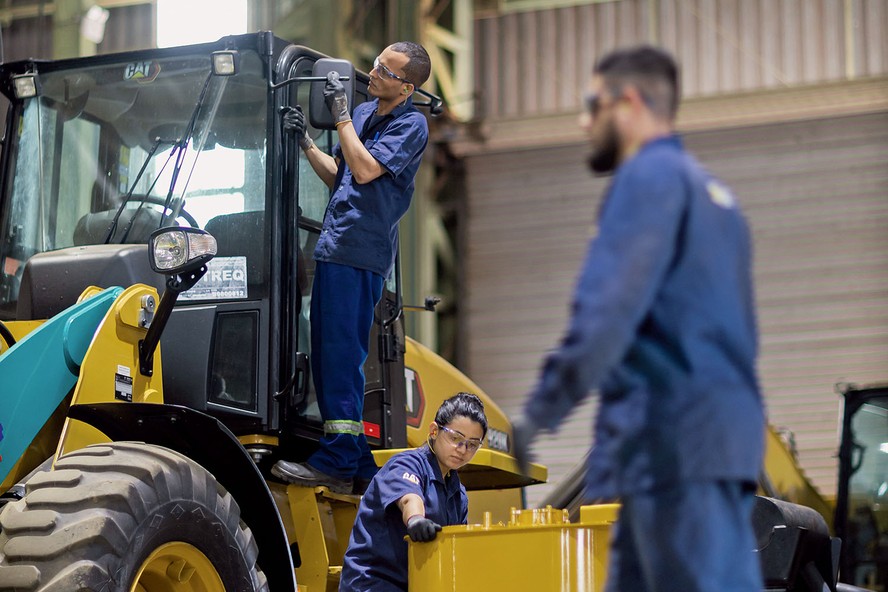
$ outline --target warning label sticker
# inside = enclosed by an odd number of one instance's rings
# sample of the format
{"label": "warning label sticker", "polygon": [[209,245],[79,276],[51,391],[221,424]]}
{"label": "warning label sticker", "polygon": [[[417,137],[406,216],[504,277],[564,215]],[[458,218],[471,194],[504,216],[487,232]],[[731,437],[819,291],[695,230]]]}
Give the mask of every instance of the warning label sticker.
{"label": "warning label sticker", "polygon": [[130,370],[127,366],[118,365],[115,375],[115,399],[132,402],[133,388],[133,381]]}

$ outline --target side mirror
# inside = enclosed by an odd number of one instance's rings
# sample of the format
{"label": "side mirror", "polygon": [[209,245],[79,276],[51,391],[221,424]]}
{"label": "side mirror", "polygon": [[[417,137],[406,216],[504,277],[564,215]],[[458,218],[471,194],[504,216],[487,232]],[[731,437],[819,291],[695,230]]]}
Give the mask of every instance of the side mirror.
{"label": "side mirror", "polygon": [[[312,72],[312,78],[320,77],[324,81],[330,72],[337,72],[346,91],[350,112],[355,108],[355,66],[346,60],[329,58],[322,58],[315,62]],[[325,82],[316,80],[310,83],[309,110],[309,122],[314,128],[319,129],[334,130],[335,126],[332,116],[325,103],[323,92]]]}

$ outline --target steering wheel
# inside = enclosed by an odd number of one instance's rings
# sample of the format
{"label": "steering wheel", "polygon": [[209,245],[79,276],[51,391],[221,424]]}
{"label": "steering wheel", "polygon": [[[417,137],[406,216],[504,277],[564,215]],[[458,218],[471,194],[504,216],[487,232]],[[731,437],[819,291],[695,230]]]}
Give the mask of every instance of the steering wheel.
{"label": "steering wheel", "polygon": [[[140,202],[156,205],[163,207],[166,202],[165,198],[149,195],[134,195],[130,199],[130,203],[138,204]],[[179,211],[177,218],[182,217],[191,227],[200,228],[200,226],[196,219],[188,212],[183,209]]]}
{"label": "steering wheel", "polygon": [[11,332],[4,323],[0,320],[0,336],[6,343],[7,349],[12,347],[16,342],[14,337]]}

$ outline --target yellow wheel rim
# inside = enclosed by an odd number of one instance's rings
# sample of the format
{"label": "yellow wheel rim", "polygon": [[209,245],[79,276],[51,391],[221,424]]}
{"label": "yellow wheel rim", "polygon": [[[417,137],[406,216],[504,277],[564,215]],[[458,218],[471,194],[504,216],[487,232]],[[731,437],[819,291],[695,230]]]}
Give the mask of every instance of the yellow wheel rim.
{"label": "yellow wheel rim", "polygon": [[211,561],[196,547],[184,542],[171,542],[158,547],[148,556],[139,569],[130,588],[130,592],[225,592],[225,588],[219,575]]}

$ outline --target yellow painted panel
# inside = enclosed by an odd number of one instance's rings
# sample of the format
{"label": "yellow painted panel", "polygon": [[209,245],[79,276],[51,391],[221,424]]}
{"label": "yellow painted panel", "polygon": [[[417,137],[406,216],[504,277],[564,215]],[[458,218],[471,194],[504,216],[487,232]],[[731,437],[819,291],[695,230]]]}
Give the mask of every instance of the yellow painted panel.
{"label": "yellow painted panel", "polygon": [[[159,296],[154,288],[141,284],[137,284],[124,290],[114,303],[97,330],[93,341],[85,355],[71,404],[81,404],[115,402],[127,404],[115,397],[116,385],[126,379],[131,381],[132,402],[162,403],[162,369],[160,347],[154,354],[152,376],[143,376],[139,370],[138,344],[148,331],[140,325],[139,320],[143,297],[152,297],[157,301]],[[101,432],[82,422],[67,419],[56,451],[58,456],[94,443],[109,441]],[[91,289],[87,289],[82,298],[87,296]]]}
{"label": "yellow painted panel", "polygon": [[482,389],[464,374],[438,355],[419,343],[407,337],[406,342],[405,366],[415,372],[419,377],[425,399],[422,414],[417,426],[407,426],[408,445],[414,447],[419,446],[426,441],[429,431],[429,426],[434,420],[435,414],[443,401],[459,392],[468,392],[478,395],[484,404],[489,427],[511,435],[511,425],[506,415]]}
{"label": "yellow painted panel", "polygon": [[302,564],[296,571],[297,582],[305,586],[310,592],[320,592],[326,590],[328,570],[330,565],[315,488],[301,487],[290,484],[287,488],[287,495],[289,499],[290,513],[293,520],[294,534],[299,547]]}
{"label": "yellow painted panel", "polygon": [[766,445],[764,463],[764,476],[771,491],[760,491],[761,494],[775,497],[812,508],[822,515],[831,529],[833,521],[834,508],[814,487],[802,470],[793,454],[773,427],[769,425],[766,434]]}
{"label": "yellow painted panel", "polygon": [[580,523],[569,524],[566,511],[550,508],[527,510],[514,510],[507,525],[492,524],[488,517],[482,524],[444,528],[433,543],[408,543],[409,591],[414,592],[451,592],[455,590],[544,590],[548,592],[599,592],[604,589],[611,525],[618,515],[619,504],[582,507]]}
{"label": "yellow painted panel", "polygon": [[[13,336],[17,343],[32,331],[45,322],[44,320],[30,320],[28,321],[3,321],[4,324]],[[8,344],[0,337],[0,353],[3,353],[8,348]]]}

